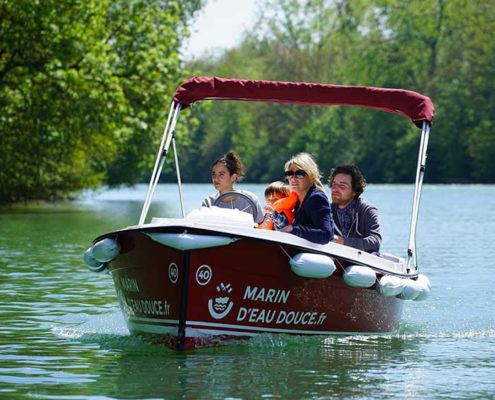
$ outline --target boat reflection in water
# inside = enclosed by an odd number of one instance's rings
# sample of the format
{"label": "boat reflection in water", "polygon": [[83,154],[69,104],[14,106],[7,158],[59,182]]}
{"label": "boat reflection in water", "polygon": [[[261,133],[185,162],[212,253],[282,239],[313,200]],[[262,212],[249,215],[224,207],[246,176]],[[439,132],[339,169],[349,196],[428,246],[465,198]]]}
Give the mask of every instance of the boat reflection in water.
{"label": "boat reflection in water", "polygon": [[[415,235],[426,157],[426,151],[433,114],[433,105],[430,99],[417,93],[405,90],[303,83],[236,80],[216,78],[193,78],[179,86],[174,96],[152,176],[138,225],[99,236],[85,254],[86,265],[95,272],[109,272],[113,278],[122,310],[131,333],[148,336],[174,349],[182,350],[249,339],[260,334],[320,335],[353,334],[389,334],[399,329],[404,300],[423,300],[429,295],[430,287],[428,279],[418,271],[415,243]],[[406,116],[421,128],[421,141],[417,167],[409,243],[406,259],[386,254],[371,254],[332,242],[325,245],[316,244],[288,233],[256,229],[255,215],[237,210],[214,207],[197,209],[185,216],[174,133],[181,110],[197,101],[217,99],[319,105],[341,105],[374,108]],[[174,150],[183,218],[152,218],[149,224],[145,222],[153,195],[170,145]],[[230,196],[243,196],[238,192],[230,192]]]}
{"label": "boat reflection in water", "polygon": [[[235,397],[240,398],[251,398],[263,391],[272,397],[309,398],[318,390],[331,394],[358,393],[367,397],[389,394],[401,384],[396,382],[403,378],[404,369],[397,368],[397,376],[389,371],[386,376],[381,373],[383,366],[405,358],[412,363],[420,361],[424,356],[416,340],[404,340],[386,337],[365,339],[357,337],[343,338],[299,337],[292,339],[286,335],[261,334],[245,345],[211,349],[203,349],[193,355],[171,352],[167,349],[160,350],[157,346],[137,347],[134,352],[129,344],[122,346],[122,351],[116,354],[111,368],[102,366],[95,370],[94,374],[101,377],[88,386],[94,386],[102,396],[122,398],[179,398],[183,396],[190,398],[202,398],[206,392],[210,397],[221,398]],[[295,383],[287,388],[289,382]],[[414,377],[408,379],[413,382]]]}

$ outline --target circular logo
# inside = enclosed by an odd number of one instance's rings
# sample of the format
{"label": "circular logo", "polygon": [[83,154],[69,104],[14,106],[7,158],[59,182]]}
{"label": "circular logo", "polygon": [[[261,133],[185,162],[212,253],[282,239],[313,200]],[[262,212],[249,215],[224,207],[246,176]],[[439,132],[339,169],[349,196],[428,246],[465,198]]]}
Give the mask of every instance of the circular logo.
{"label": "circular logo", "polygon": [[179,273],[178,266],[174,263],[172,262],[169,266],[169,278],[171,282],[175,284],[178,280]]}
{"label": "circular logo", "polygon": [[197,269],[196,274],[196,280],[199,285],[203,286],[207,284],[208,284],[212,277],[212,272],[211,268],[207,265],[202,265]]}

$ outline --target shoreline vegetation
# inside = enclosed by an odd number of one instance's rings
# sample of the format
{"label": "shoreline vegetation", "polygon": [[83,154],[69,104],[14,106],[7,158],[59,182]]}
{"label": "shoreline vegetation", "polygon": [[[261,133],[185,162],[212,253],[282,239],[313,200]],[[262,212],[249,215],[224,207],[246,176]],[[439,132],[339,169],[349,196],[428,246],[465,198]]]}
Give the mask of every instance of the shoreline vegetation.
{"label": "shoreline vegetation", "polygon": [[[132,185],[105,186],[95,189],[87,189],[77,195],[73,195],[69,198],[61,198],[46,200],[42,199],[11,203],[0,203],[0,213],[5,212],[33,210],[51,209],[59,211],[72,211],[75,204],[89,198],[95,198],[109,191],[135,191],[138,184],[146,186],[139,193],[143,195],[141,199],[119,199],[123,202],[137,202],[139,209],[144,201],[144,195],[148,186],[149,182],[139,182]],[[494,184],[488,183],[427,183],[423,185],[423,189],[433,188],[440,189],[446,187],[484,187],[489,188],[494,186]],[[385,186],[391,189],[398,189],[407,186],[413,187],[414,183],[367,183],[368,190],[376,186]],[[184,189],[189,185],[205,185],[205,194],[211,192],[211,183],[199,182],[182,182]],[[260,183],[247,182],[243,181],[242,185],[260,185],[260,193],[262,193],[268,182]],[[161,182],[160,184],[170,185],[176,189],[177,182]],[[326,186],[327,195],[329,195],[329,190]],[[156,202],[160,202],[160,200],[155,199]]]}
{"label": "shoreline vegetation", "polygon": [[[355,0],[347,1],[267,0],[255,26],[245,33],[238,47],[214,54],[203,54],[188,63],[181,59],[180,46],[188,34],[188,27],[207,0],[133,1],[90,0],[80,3],[47,0],[40,4],[24,0],[4,3],[0,12],[0,205],[74,199],[84,189],[145,182],[151,171],[174,89],[187,78],[200,75],[263,80],[300,81],[410,89],[430,97],[437,108],[429,143],[425,183],[495,183],[495,36],[495,8],[492,1],[426,0]],[[245,182],[260,183],[278,180],[284,160],[301,151],[312,153],[325,175],[338,162],[356,162],[370,183],[413,183],[420,133],[407,118],[378,111],[346,107],[318,107],[230,102],[203,102],[183,112],[176,134],[183,182],[210,182],[209,169],[211,161],[232,148],[241,156],[248,172]],[[175,182],[173,160],[167,160],[164,182]]]}

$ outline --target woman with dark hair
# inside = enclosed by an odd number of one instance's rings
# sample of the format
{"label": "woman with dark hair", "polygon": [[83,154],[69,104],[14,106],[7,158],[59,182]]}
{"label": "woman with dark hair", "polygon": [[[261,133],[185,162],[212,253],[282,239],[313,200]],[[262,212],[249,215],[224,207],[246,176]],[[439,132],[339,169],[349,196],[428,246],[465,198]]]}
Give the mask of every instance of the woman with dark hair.
{"label": "woman with dark hair", "polygon": [[324,190],[324,188],[320,180],[321,176],[317,165],[311,156],[306,153],[300,153],[290,159],[285,165],[285,176],[290,186],[291,190],[296,192],[299,198],[295,206],[295,217],[292,224],[278,229],[283,232],[288,232],[306,239],[315,243],[325,244],[333,240],[333,221],[330,209],[330,204]]}
{"label": "woman with dark hair", "polygon": [[234,183],[240,181],[244,175],[243,166],[239,157],[236,153],[232,151],[217,159],[212,163],[211,170],[212,183],[219,192],[214,195],[208,196],[202,201],[202,206],[206,207],[217,206],[223,208],[235,208],[252,214],[255,221],[259,223],[263,218],[264,214],[259,200],[256,195],[248,191],[234,189]]}

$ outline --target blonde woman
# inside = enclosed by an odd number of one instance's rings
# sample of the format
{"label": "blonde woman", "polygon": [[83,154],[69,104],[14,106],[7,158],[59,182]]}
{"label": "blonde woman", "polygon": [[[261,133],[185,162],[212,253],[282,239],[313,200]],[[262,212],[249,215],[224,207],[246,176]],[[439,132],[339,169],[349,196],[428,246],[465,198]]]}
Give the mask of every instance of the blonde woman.
{"label": "blonde woman", "polygon": [[292,224],[279,229],[281,231],[291,233],[316,243],[325,244],[333,240],[334,227],[330,205],[322,184],[320,180],[321,176],[317,165],[311,156],[307,153],[299,153],[286,162],[285,167],[285,177],[289,184],[291,190],[296,192],[299,198],[295,207],[295,218]]}

